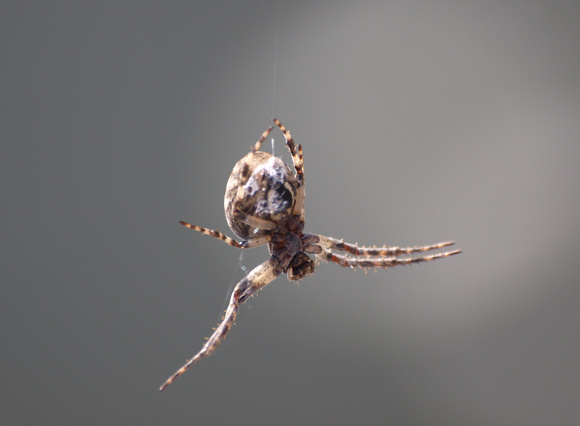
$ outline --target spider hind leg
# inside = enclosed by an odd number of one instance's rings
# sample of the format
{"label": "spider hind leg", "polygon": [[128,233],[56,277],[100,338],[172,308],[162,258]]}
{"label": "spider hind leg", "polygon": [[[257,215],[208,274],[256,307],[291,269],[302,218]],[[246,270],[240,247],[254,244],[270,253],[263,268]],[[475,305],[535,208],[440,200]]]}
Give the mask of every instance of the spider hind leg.
{"label": "spider hind leg", "polygon": [[[347,243],[341,240],[321,235],[313,235],[313,244],[319,248],[316,250],[318,259],[335,263],[344,267],[357,268],[388,268],[398,266],[431,261],[447,257],[461,253],[461,249],[442,253],[412,257],[415,253],[423,253],[453,245],[454,241],[448,241],[430,245],[409,247],[368,247]],[[348,253],[346,254],[337,254],[336,251]]]}
{"label": "spider hind leg", "polygon": [[238,312],[239,306],[255,293],[267,285],[277,277],[280,273],[277,262],[272,259],[270,259],[255,268],[243,279],[236,285],[231,295],[229,304],[222,321],[211,336],[207,340],[200,351],[189,360],[163,383],[160,388],[161,392],[167,387],[178,377],[184,373],[192,366],[204,358],[212,354],[224,339],[231,329]]}
{"label": "spider hind leg", "polygon": [[463,250],[456,250],[448,252],[434,254],[425,256],[415,257],[399,257],[395,256],[389,257],[373,257],[369,256],[365,257],[350,256],[337,254],[330,250],[325,249],[323,254],[318,256],[319,259],[329,261],[340,265],[340,266],[353,268],[390,268],[401,265],[407,265],[426,262],[444,258],[461,253]]}
{"label": "spider hind leg", "polygon": [[408,254],[408,255],[430,251],[450,246],[456,244],[452,241],[442,242],[430,245],[409,247],[402,247],[394,246],[390,247],[386,246],[380,247],[373,247],[359,246],[355,244],[351,244],[334,238],[321,235],[315,235],[318,241],[316,245],[329,250],[335,250],[345,252],[355,256],[384,257],[389,257],[404,254]]}

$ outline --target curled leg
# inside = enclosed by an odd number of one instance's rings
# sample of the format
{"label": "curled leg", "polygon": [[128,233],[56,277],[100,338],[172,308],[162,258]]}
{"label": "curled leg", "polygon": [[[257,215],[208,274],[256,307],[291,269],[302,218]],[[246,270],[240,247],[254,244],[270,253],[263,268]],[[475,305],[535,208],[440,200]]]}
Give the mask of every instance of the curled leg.
{"label": "curled leg", "polygon": [[225,242],[231,246],[242,249],[250,248],[260,246],[268,243],[271,239],[270,235],[266,235],[259,237],[252,238],[251,241],[238,241],[224,234],[219,231],[212,229],[205,228],[182,221],[178,221],[181,225],[199,232],[205,235],[208,235]]}
{"label": "curled leg", "polygon": [[323,253],[317,256],[319,259],[336,263],[343,267],[358,268],[389,268],[397,266],[431,261],[447,257],[461,253],[461,250],[457,250],[449,252],[433,254],[428,256],[414,257],[358,257],[336,254],[326,248]]}
{"label": "curled leg", "polygon": [[278,276],[281,272],[276,261],[271,259],[254,268],[244,279],[243,279],[236,285],[231,296],[229,304],[222,321],[198,353],[188,361],[161,385],[160,390],[161,392],[178,377],[199,361],[213,353],[229,332],[233,325],[240,305],[256,292],[268,284]]}

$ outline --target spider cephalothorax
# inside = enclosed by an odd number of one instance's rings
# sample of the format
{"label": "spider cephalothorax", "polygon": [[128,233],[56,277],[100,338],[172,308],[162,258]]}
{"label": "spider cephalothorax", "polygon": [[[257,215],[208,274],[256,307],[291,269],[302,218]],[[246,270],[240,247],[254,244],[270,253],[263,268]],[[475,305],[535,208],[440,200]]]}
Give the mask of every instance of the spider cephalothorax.
{"label": "spider cephalothorax", "polygon": [[224,205],[228,225],[242,241],[237,241],[216,230],[201,227],[184,222],[179,222],[184,226],[221,240],[232,246],[243,249],[267,245],[271,257],[255,268],[234,287],[229,304],[222,321],[199,352],[177,371],[159,389],[164,389],[191,366],[214,351],[232,327],[240,305],[256,292],[284,272],[291,281],[301,279],[314,272],[315,264],[310,256],[314,255],[318,261],[330,261],[349,268],[385,268],[434,260],[461,253],[461,250],[416,257],[411,255],[453,245],[452,241],[417,247],[362,247],[321,235],[304,233],[304,169],[301,145],[296,146],[290,133],[278,120],[273,120],[283,133],[292,158],[294,171],[279,158],[259,150],[262,144],[274,127],[268,128],[252,148],[250,152],[235,165],[227,184]]}

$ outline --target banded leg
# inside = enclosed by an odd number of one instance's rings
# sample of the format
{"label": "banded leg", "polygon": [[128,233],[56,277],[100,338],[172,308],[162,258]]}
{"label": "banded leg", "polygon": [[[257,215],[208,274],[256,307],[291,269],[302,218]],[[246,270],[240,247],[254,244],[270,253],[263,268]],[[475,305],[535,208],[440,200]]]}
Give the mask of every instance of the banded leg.
{"label": "banded leg", "polygon": [[188,228],[199,232],[205,235],[208,235],[217,239],[223,241],[233,247],[243,249],[251,248],[263,245],[268,243],[271,239],[271,235],[266,235],[258,237],[253,238],[249,241],[238,241],[214,229],[210,229],[191,224],[184,221],[179,221],[180,224]]}
{"label": "banded leg", "polygon": [[289,131],[278,119],[274,118],[273,120],[283,133],[286,141],[287,146],[291,154],[294,166],[296,170],[299,183],[304,184],[304,170],[302,148],[300,144],[298,145],[297,150],[294,141]]}
{"label": "banded leg", "polygon": [[389,268],[401,265],[406,265],[431,261],[447,257],[461,253],[463,250],[458,250],[419,257],[410,257],[406,258],[402,257],[374,257],[359,258],[336,254],[326,248],[323,253],[317,256],[320,260],[324,260],[336,263],[343,267],[358,268]]}
{"label": "banded leg", "polygon": [[273,126],[270,126],[269,128],[265,130],[259,139],[255,144],[253,147],[251,147],[252,152],[255,152],[259,150],[262,144],[273,129]]}
{"label": "banded leg", "polygon": [[294,167],[296,171],[297,180],[299,185],[296,203],[293,212],[294,215],[300,215],[301,221],[304,221],[304,202],[305,198],[304,177],[304,165],[302,149],[300,143],[296,149],[296,147],[293,139],[288,129],[277,119],[273,119],[276,125],[280,128],[284,135],[286,143],[292,157]]}
{"label": "banded leg", "polygon": [[383,257],[392,256],[396,256],[402,254],[410,254],[429,251],[449,246],[454,245],[454,241],[443,242],[431,245],[408,247],[385,247],[359,247],[358,245],[347,243],[337,239],[320,235],[313,235],[320,240],[316,243],[324,248],[331,250],[337,250],[350,253],[356,256],[379,256]]}
{"label": "banded leg", "polygon": [[204,345],[200,351],[189,360],[163,383],[160,388],[161,392],[178,377],[202,359],[212,354],[219,345],[224,339],[233,326],[240,305],[256,292],[267,285],[280,274],[280,270],[277,264],[274,260],[270,259],[255,268],[243,279],[236,285],[231,296],[229,304],[222,321]]}

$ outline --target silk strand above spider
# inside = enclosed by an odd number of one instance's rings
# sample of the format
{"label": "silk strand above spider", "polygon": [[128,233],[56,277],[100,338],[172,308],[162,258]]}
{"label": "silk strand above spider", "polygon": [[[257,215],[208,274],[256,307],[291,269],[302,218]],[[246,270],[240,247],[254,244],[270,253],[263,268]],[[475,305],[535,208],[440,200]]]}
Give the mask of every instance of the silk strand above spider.
{"label": "silk strand above spider", "polygon": [[305,197],[303,156],[301,144],[296,147],[290,132],[275,118],[275,123],[282,131],[292,158],[294,171],[279,158],[259,149],[272,130],[273,125],[265,131],[247,155],[237,162],[228,180],[224,201],[225,214],[229,226],[242,241],[235,240],[216,230],[204,228],[181,221],[184,226],[223,241],[236,248],[245,249],[267,244],[271,257],[255,268],[235,286],[222,321],[199,352],[164,382],[160,389],[164,389],[189,368],[212,353],[226,336],[232,327],[240,306],[251,296],[284,272],[292,282],[314,273],[315,267],[311,254],[319,261],[330,261],[344,267],[357,268],[386,268],[435,260],[461,253],[461,250],[413,257],[413,255],[453,245],[452,241],[417,247],[362,247],[329,237],[303,232],[305,221],[304,201]]}

